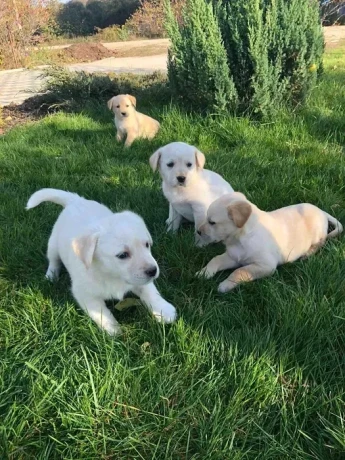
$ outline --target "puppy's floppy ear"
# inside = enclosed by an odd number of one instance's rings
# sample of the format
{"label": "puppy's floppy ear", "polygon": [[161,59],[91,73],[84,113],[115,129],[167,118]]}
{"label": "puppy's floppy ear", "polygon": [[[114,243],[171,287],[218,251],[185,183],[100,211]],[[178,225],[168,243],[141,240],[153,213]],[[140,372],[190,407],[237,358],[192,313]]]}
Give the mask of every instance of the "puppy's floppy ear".
{"label": "puppy's floppy ear", "polygon": [[152,154],[149,160],[149,163],[153,171],[155,172],[159,166],[161,156],[161,152],[162,151],[158,150],[156,152]]}
{"label": "puppy's floppy ear", "polygon": [[113,108],[113,100],[114,100],[116,96],[112,97],[109,101],[108,99],[107,105],[109,110],[112,110]]}
{"label": "puppy's floppy ear", "polygon": [[198,168],[203,169],[203,168],[205,164],[206,159],[204,154],[198,150],[196,150],[195,153],[196,164]]}
{"label": "puppy's floppy ear", "polygon": [[84,264],[87,269],[90,268],[93,258],[99,236],[99,233],[92,233],[75,238],[72,242],[72,247],[74,252],[81,260]]}
{"label": "puppy's floppy ear", "polygon": [[130,100],[133,106],[136,107],[136,98],[134,96],[130,95],[127,94],[127,96]]}
{"label": "puppy's floppy ear", "polygon": [[233,220],[233,221],[238,228],[242,228],[245,224],[249,218],[252,212],[252,208],[249,202],[245,201],[238,201],[227,207],[228,216]]}

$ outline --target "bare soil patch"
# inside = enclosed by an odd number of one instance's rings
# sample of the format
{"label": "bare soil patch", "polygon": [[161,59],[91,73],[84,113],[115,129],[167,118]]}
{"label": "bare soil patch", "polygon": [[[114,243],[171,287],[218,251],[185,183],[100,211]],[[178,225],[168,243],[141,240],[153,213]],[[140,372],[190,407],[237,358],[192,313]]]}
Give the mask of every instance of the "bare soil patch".
{"label": "bare soil patch", "polygon": [[4,134],[10,130],[14,127],[19,125],[23,125],[30,121],[34,121],[42,118],[43,114],[40,114],[39,111],[35,110],[32,102],[28,98],[28,100],[19,105],[15,105],[15,104],[0,108],[0,136]]}
{"label": "bare soil patch", "polygon": [[79,44],[74,44],[67,48],[60,50],[60,53],[63,53],[69,61],[82,62],[91,62],[99,60],[106,58],[113,57],[117,55],[116,51],[110,50],[101,44],[99,43],[77,43]]}
{"label": "bare soil patch", "polygon": [[113,49],[109,49],[100,43],[94,43],[84,42],[82,43],[78,43],[65,47],[57,47],[59,48],[49,47],[33,48],[29,54],[27,61],[27,67],[34,67],[40,65],[58,65],[78,63],[92,62],[111,57],[114,57],[118,55],[117,51]]}

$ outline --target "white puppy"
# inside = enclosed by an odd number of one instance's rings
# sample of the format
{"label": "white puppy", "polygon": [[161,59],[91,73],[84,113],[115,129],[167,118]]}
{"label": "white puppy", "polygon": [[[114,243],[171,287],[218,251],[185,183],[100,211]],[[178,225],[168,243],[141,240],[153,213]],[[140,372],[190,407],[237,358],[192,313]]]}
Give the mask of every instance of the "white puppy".
{"label": "white puppy", "polygon": [[[212,171],[204,169],[205,160],[205,156],[195,147],[182,142],[174,142],[160,148],[151,156],[149,161],[151,167],[155,172],[158,167],[163,181],[162,186],[164,195],[169,202],[169,217],[166,222],[168,226],[168,231],[177,231],[183,218],[194,223],[196,231],[206,219],[207,210],[211,203],[222,195],[232,192],[233,190],[229,183],[224,180],[220,175]],[[203,239],[196,235],[196,244],[201,245],[207,242],[205,238]]]}
{"label": "white puppy", "polygon": [[[286,207],[270,212],[264,212],[248,201],[242,193],[234,193],[223,196],[213,203],[207,211],[207,220],[199,229],[199,233],[208,235],[214,242],[224,242],[227,252],[212,259],[197,275],[212,278],[218,271],[237,268],[228,278],[219,285],[219,292],[225,292],[230,291],[242,282],[246,282],[271,275],[279,265],[312,255],[318,248],[322,246],[327,238],[334,237],[343,231],[343,227],[335,218],[313,205],[305,203]],[[328,226],[329,222],[335,229],[328,233]]]}
{"label": "white puppy", "polygon": [[76,194],[54,189],[41,189],[30,197],[26,209],[30,209],[45,201],[51,201],[64,207],[54,226],[49,240],[47,254],[49,265],[46,276],[50,280],[58,277],[62,261],[71,277],[73,295],[79,304],[99,326],[112,335],[120,332],[119,325],[105,304],[105,300],[122,299],[126,293],[130,291],[139,296],[159,321],[174,322],[176,315],[175,308],[161,297],[153,282],[159,275],[159,268],[151,253],[152,239],[142,218],[130,211],[114,213],[102,204],[82,198]]}
{"label": "white puppy", "polygon": [[130,147],[133,141],[137,138],[153,139],[159,130],[160,126],[159,122],[152,118],[136,111],[136,98],[133,96],[125,94],[127,95],[119,95],[112,98],[107,103],[109,110],[113,111],[115,115],[115,125],[117,129],[117,135],[116,137],[119,142],[123,140],[126,135],[125,147]]}

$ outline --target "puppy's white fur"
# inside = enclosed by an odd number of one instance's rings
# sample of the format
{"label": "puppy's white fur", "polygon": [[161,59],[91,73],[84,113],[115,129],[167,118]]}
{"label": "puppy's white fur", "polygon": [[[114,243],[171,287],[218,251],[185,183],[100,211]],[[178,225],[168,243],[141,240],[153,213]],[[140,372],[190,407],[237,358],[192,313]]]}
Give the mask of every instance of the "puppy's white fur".
{"label": "puppy's white fur", "polygon": [[[224,242],[227,252],[212,259],[197,275],[212,278],[218,271],[237,268],[228,278],[219,285],[219,292],[226,292],[236,287],[239,283],[253,280],[271,275],[279,265],[297,260],[302,257],[308,257],[314,253],[323,245],[327,238],[334,237],[343,231],[343,227],[335,218],[311,204],[306,203],[289,206],[270,212],[264,212],[248,201],[242,193],[233,193],[224,196],[212,203],[207,213],[207,221],[198,229],[202,234],[206,234],[215,242]],[[328,234],[328,227],[329,223],[336,228]]]}
{"label": "puppy's white fur", "polygon": [[[182,218],[195,223],[195,230],[205,221],[207,210],[211,203],[221,196],[233,191],[231,185],[215,172],[204,169],[205,159],[205,155],[195,147],[182,142],[173,142],[159,149],[151,156],[149,161],[151,167],[155,172],[158,168],[163,180],[162,187],[164,195],[169,202],[169,216],[166,222],[168,226],[168,231],[176,232],[180,226]],[[206,239],[200,239],[199,235],[196,235],[196,244],[201,245],[207,243]],[[180,177],[184,178],[184,183],[179,182]]]}
{"label": "puppy's white fur", "polygon": [[30,209],[45,201],[51,201],[64,207],[54,226],[49,240],[47,253],[49,265],[46,275],[51,280],[58,277],[62,261],[71,277],[73,295],[79,304],[99,326],[112,335],[120,332],[119,325],[105,304],[105,300],[114,299],[122,299],[127,292],[131,291],[140,297],[158,320],[166,322],[173,322],[176,316],[175,308],[161,297],[152,281],[159,276],[159,268],[150,251],[152,239],[142,218],[130,211],[114,213],[102,204],[82,198],[76,194],[54,189],[41,189],[30,197],[26,209]]}
{"label": "puppy's white fur", "polygon": [[125,95],[118,95],[110,99],[107,104],[109,109],[113,111],[115,115],[115,125],[117,129],[117,135],[116,137],[119,142],[123,140],[126,135],[125,147],[130,147],[134,140],[138,138],[142,138],[151,139],[155,137],[160,127],[160,123],[156,120],[148,116],[136,111],[136,97],[127,94]]}

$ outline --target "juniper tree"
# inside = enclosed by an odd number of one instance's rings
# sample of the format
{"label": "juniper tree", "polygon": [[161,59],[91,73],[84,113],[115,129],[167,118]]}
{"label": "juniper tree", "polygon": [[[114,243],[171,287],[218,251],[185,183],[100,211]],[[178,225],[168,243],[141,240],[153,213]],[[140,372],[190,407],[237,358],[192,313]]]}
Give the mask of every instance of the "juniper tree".
{"label": "juniper tree", "polygon": [[[303,102],[315,84],[316,80],[322,69],[322,57],[324,47],[318,0],[214,0],[210,3],[206,0],[186,0],[186,8],[184,17],[185,25],[179,27],[170,15],[168,19],[168,32],[172,42],[172,47],[169,57],[169,77],[174,92],[191,102],[190,94],[200,94],[208,108],[221,97],[222,107],[232,106],[236,108],[238,113],[253,113],[261,115],[270,115],[283,104],[294,104]],[[228,92],[221,93],[221,81],[227,82],[231,82],[224,85],[229,88],[231,97],[226,105]],[[215,64],[215,53],[209,50],[217,50],[217,56],[222,56],[217,70]],[[197,72],[196,65],[200,65],[199,77],[191,76],[190,72]],[[189,84],[184,86],[183,81],[193,82],[194,86],[192,92]],[[213,85],[208,85],[210,73],[213,78]],[[212,63],[206,58],[208,52],[213,58]],[[226,60],[222,50],[226,49]]]}
{"label": "juniper tree", "polygon": [[211,4],[202,0],[188,0],[183,13],[183,27],[179,26],[172,13],[169,2],[166,2],[167,14],[167,21],[166,26],[171,42],[168,58],[168,76],[172,90],[176,97],[180,97],[191,106],[202,111],[206,109],[221,111],[226,109],[233,110],[237,107],[237,94],[227,61],[227,54],[222,39],[220,29]]}

